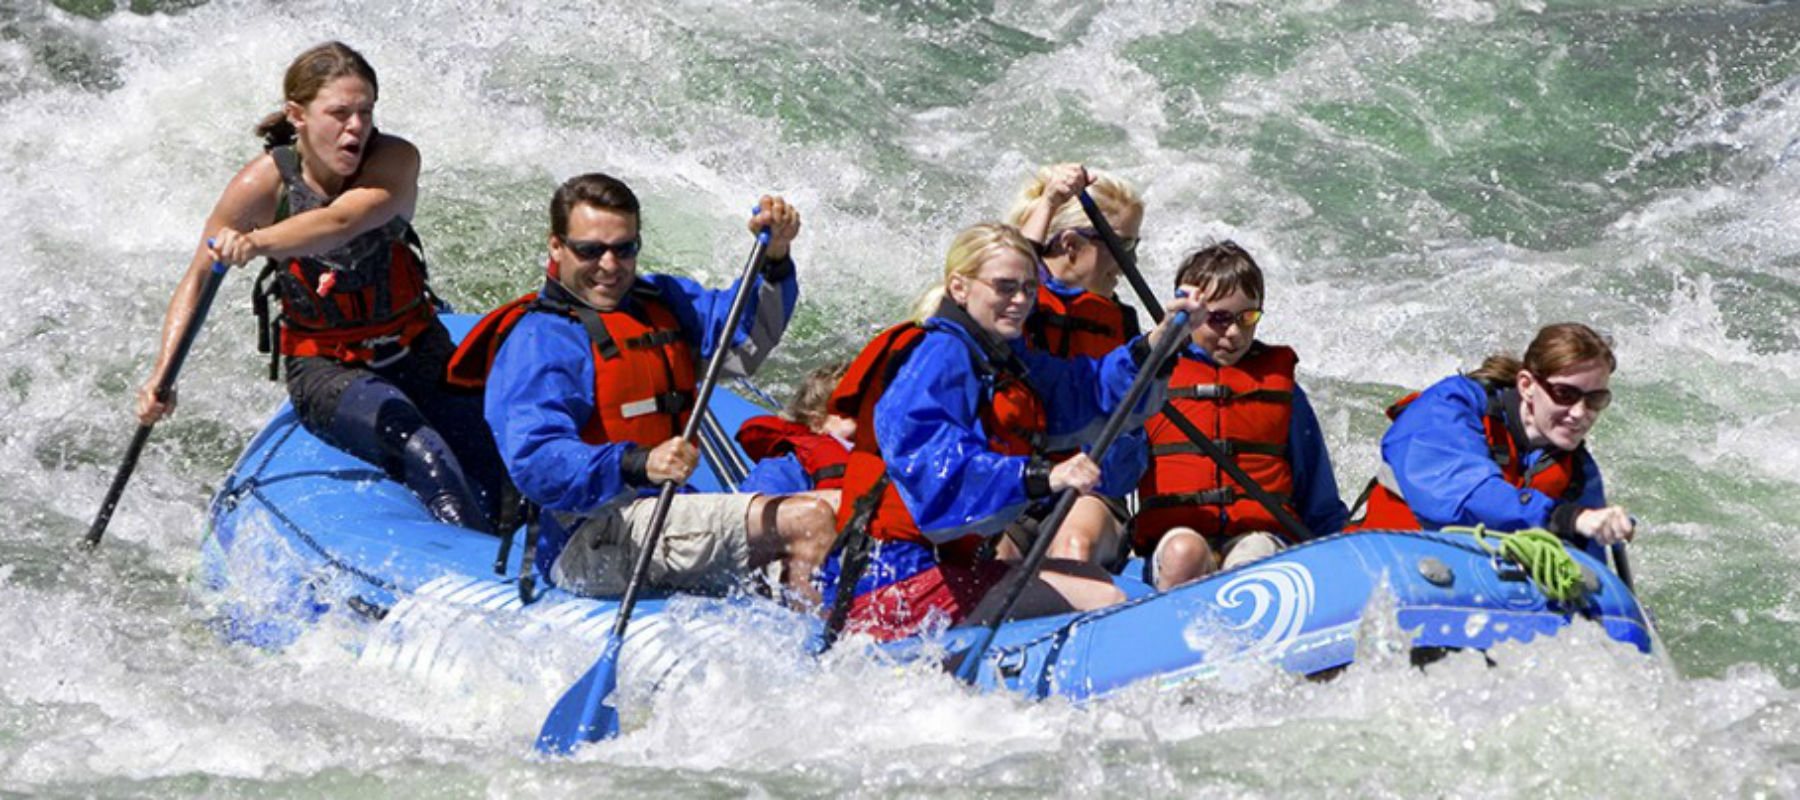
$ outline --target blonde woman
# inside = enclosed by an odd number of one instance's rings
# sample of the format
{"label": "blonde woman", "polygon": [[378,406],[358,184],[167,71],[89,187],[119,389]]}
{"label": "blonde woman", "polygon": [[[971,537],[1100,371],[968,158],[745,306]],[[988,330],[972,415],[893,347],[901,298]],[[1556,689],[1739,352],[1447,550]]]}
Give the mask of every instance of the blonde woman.
{"label": "blonde woman", "polygon": [[[839,523],[857,522],[861,507],[873,546],[849,613],[850,626],[884,639],[908,635],[936,624],[955,624],[971,614],[1008,569],[1004,561],[993,559],[992,540],[1032,502],[1062,491],[1127,491],[1135,473],[1115,476],[1081,452],[1054,464],[1043,456],[1042,443],[1051,437],[1086,434],[1090,440],[1124,395],[1161,329],[1099,358],[1058,358],[1024,347],[1025,323],[1035,305],[1038,283],[1035,248],[1011,226],[982,223],[957,235],[946,259],[944,284],[923,297],[914,320],[881,334],[855,359],[833,398],[833,411],[858,420],[857,436],[846,478]],[[1105,606],[1123,598],[1104,571],[1083,562],[1053,559],[1025,594],[1014,615],[1022,617]],[[1138,423],[1162,402],[1159,391],[1138,409]],[[1191,311],[1196,303],[1182,298],[1169,307]],[[825,580],[838,581],[835,565],[827,564]]]}
{"label": "blonde woman", "polygon": [[[1120,302],[1115,295],[1122,268],[1102,241],[1078,198],[1085,189],[1127,250],[1135,252],[1145,205],[1135,189],[1122,179],[1069,162],[1041,168],[1022,189],[1008,218],[1036,246],[1042,263],[1036,308],[1026,322],[1026,339],[1032,347],[1059,357],[1099,357],[1141,333],[1137,310]],[[1050,553],[1056,557],[1107,565],[1123,553],[1122,538],[1128,514],[1120,496],[1085,495],[1079,499],[1059,531]],[[1141,435],[1120,437],[1116,459],[1141,471],[1149,458]],[[1053,459],[1066,457],[1079,449],[1080,441],[1049,442]]]}

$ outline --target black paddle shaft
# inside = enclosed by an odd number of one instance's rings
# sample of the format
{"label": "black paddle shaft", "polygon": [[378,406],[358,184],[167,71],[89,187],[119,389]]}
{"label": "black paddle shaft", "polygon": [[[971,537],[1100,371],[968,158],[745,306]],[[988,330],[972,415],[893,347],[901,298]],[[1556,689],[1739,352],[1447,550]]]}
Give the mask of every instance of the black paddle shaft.
{"label": "black paddle shaft", "polygon": [[1156,323],[1162,323],[1164,312],[1155,295],[1137,267],[1135,256],[1124,247],[1123,242],[1085,188],[1078,196],[1079,200],[1095,231],[1109,251],[1148,313]]}
{"label": "black paddle shaft", "polygon": [[[730,349],[729,345],[736,331],[749,298],[757,271],[764,259],[770,235],[766,228],[758,237],[740,276],[738,289],[728,310],[723,334],[716,344],[681,435],[683,439],[693,441],[696,437]],[[635,606],[665,524],[675,494],[680,485],[676,480],[663,481],[651,519],[649,532],[639,554],[618,611],[613,630],[613,637],[623,637]]]}
{"label": "black paddle shaft", "polygon": [[[984,627],[977,644],[947,666],[966,682],[972,682],[974,677],[973,665],[977,664],[994,639],[1000,625],[1012,612],[1027,585],[1040,571],[1056,532],[1070,512],[1080,493],[1071,489],[1064,489],[1024,558],[1000,584],[1001,601],[990,618],[974,623]],[[1133,411],[1158,378],[1162,366],[1185,339],[1186,312],[1180,312],[1170,323],[1150,355],[1140,367],[1123,400],[1108,419],[1093,447],[1091,458],[1099,463],[1121,433]]]}
{"label": "black paddle shaft", "polygon": [[[215,263],[204,279],[198,300],[185,328],[172,353],[167,367],[156,387],[156,395],[159,401],[166,401],[175,384],[180,371],[202,326],[222,282],[227,268],[224,263]],[[138,426],[97,514],[80,545],[81,549],[91,551],[98,547],[125,488],[134,471],[155,423]]]}
{"label": "black paddle shaft", "polygon": [[1615,542],[1610,548],[1614,563],[1615,572],[1628,589],[1635,591],[1634,579],[1625,542]]}

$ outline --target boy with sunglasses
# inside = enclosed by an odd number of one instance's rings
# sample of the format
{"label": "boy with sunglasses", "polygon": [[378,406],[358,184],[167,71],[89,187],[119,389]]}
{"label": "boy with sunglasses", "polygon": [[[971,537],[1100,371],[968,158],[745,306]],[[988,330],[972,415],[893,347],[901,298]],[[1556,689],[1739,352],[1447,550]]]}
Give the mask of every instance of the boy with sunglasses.
{"label": "boy with sunglasses", "polygon": [[1357,528],[1411,529],[1480,524],[1503,533],[1541,527],[1588,549],[1596,558],[1604,558],[1604,546],[1633,538],[1634,524],[1625,509],[1607,504],[1599,469],[1585,447],[1585,436],[1612,399],[1609,383],[1617,362],[1607,341],[1586,325],[1560,322],[1540,329],[1522,359],[1503,354],[1488,357],[1474,372],[1449,377],[1396,403],[1388,412],[1395,421],[1381,441],[1383,465],[1367,492],[1367,512]]}
{"label": "boy with sunglasses", "polygon": [[[550,205],[549,263],[544,287],[489,314],[470,332],[451,367],[453,381],[486,387],[486,419],[518,492],[543,510],[534,566],[552,582],[580,595],[621,595],[649,530],[657,489],[663,481],[685,482],[699,464],[696,447],[679,435],[695,400],[698,378],[715,347],[731,347],[725,370],[738,376],[752,373],[778,343],[799,295],[789,247],[801,227],[799,212],[778,197],[763,196],[748,229],[770,231],[765,260],[737,331],[722,330],[737,286],[712,291],[687,278],[637,272],[641,239],[638,198],[622,182],[597,172],[572,178],[559,188]],[[810,578],[834,535],[833,508],[814,496],[773,497],[753,494],[680,494],[671,505],[647,579],[655,586],[702,591],[727,590],[741,574],[780,560],[785,584],[801,602],[817,601]]]}
{"label": "boy with sunglasses", "polygon": [[[1228,240],[1192,253],[1177,273],[1177,290],[1201,298],[1206,316],[1181,354],[1169,383],[1167,406],[1146,425],[1152,460],[1139,485],[1141,511],[1133,524],[1133,547],[1147,559],[1145,580],[1162,590],[1271,555],[1286,543],[1341,530],[1349,514],[1338,493],[1327,449],[1314,412],[1295,378],[1297,357],[1289,347],[1265,344],[1253,336],[1263,315],[1264,285],[1262,272],[1249,253]],[[1226,458],[1257,487],[1242,486],[1215,457]],[[1299,522],[1292,530],[1283,521]]]}

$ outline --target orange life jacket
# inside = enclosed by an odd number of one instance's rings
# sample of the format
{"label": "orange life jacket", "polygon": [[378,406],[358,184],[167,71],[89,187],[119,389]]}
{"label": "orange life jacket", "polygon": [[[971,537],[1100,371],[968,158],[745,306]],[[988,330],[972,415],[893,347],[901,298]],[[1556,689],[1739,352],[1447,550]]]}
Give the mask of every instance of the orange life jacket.
{"label": "orange life jacket", "polygon": [[1135,310],[1112,299],[1087,290],[1067,298],[1046,286],[1039,286],[1035,311],[1027,318],[1026,329],[1028,340],[1033,348],[1064,358],[1072,356],[1103,357],[1141,332]]}
{"label": "orange life jacket", "polygon": [[[877,335],[854,359],[828,402],[832,413],[857,420],[856,442],[849,456],[838,517],[839,529],[845,529],[856,511],[857,500],[876,491],[881,492],[866,534],[874,539],[911,541],[936,548],[940,563],[972,564],[984,538],[973,534],[939,545],[925,537],[892,482],[885,477],[887,468],[875,438],[874,410],[880,397],[913,348],[923,339],[927,331],[911,321],[888,329]],[[977,368],[994,376],[997,382],[991,398],[979,411],[992,450],[1009,455],[1029,455],[1035,453],[1047,425],[1041,400],[1021,376],[977,353]]]}
{"label": "orange life jacket", "polygon": [[[1520,449],[1507,422],[1500,389],[1483,383],[1487,391],[1488,403],[1483,418],[1484,433],[1491,456],[1500,469],[1505,480],[1514,487],[1533,489],[1553,498],[1574,499],[1583,492],[1584,480],[1577,458],[1582,449],[1560,452],[1539,459],[1529,473],[1522,470]],[[1369,484],[1365,516],[1345,530],[1384,529],[1413,530],[1422,529],[1422,524],[1395,488],[1390,488],[1380,477]],[[1412,392],[1391,405],[1385,413],[1394,421],[1421,393]]]}
{"label": "orange life jacket", "polygon": [[[434,324],[437,304],[427,284],[427,270],[420,241],[409,223],[397,216],[381,227],[361,234],[329,253],[279,261],[268,259],[257,280],[252,304],[258,320],[258,350],[271,354],[270,378],[275,380],[280,357],[325,357],[343,362],[380,364],[405,354],[412,341]],[[276,221],[326,205],[326,201],[303,182],[298,153],[289,145],[270,151],[283,180]],[[270,297],[280,300],[280,314],[271,315]]]}
{"label": "orange life jacket", "polygon": [[764,415],[745,420],[739,427],[735,437],[750,459],[757,460],[793,453],[816,490],[838,489],[842,486],[850,453],[836,438],[816,432],[804,425],[772,415]]}
{"label": "orange life jacket", "polygon": [[[1236,364],[1221,367],[1187,356],[1180,357],[1169,383],[1167,405],[1182,414],[1292,513],[1293,474],[1287,451],[1295,388],[1296,353],[1288,347],[1258,345]],[[1274,532],[1288,539],[1287,528],[1196,446],[1163,412],[1145,424],[1153,458],[1139,484],[1142,510],[1133,524],[1133,543],[1141,553],[1153,552],[1157,541],[1172,527],[1187,526],[1209,537],[1231,536],[1254,531]]]}
{"label": "orange life jacket", "polygon": [[447,377],[451,384],[474,389],[485,386],[488,373],[506,337],[526,313],[539,312],[571,317],[585,326],[595,366],[594,411],[581,427],[580,436],[586,443],[631,442],[650,448],[680,434],[696,395],[695,358],[676,318],[653,285],[639,280],[620,309],[602,312],[574,300],[562,286],[550,280],[541,293],[530,293],[499,307],[477,322],[450,360]]}

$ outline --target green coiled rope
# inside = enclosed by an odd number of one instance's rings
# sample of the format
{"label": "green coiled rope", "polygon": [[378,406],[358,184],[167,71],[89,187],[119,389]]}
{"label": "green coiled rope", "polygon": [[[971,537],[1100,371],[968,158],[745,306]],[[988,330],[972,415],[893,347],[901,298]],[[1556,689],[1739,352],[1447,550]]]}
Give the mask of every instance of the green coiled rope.
{"label": "green coiled rope", "polygon": [[[1478,543],[1490,553],[1496,553],[1520,566],[1547,597],[1564,602],[1580,598],[1586,591],[1582,570],[1555,534],[1540,528],[1535,528],[1508,534],[1488,531],[1483,524],[1472,527],[1445,528],[1445,532],[1464,532],[1472,534]],[[1489,544],[1490,537],[1498,541],[1498,547]]]}

